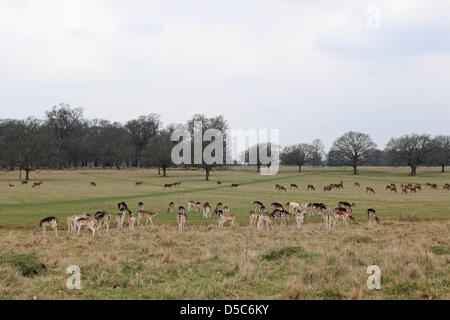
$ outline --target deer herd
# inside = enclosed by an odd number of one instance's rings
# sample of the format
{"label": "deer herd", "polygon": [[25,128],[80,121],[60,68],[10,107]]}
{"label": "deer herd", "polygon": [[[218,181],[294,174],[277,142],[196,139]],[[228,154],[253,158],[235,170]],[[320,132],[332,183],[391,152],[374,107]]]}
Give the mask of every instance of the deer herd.
{"label": "deer herd", "polygon": [[[259,231],[272,229],[276,226],[283,227],[291,227],[291,220],[295,221],[296,229],[301,230],[306,219],[316,214],[324,219],[325,230],[329,231],[339,225],[347,226],[349,222],[353,223],[357,222],[351,212],[357,203],[342,201],[337,202],[337,207],[330,209],[323,203],[302,202],[304,203],[288,202],[284,205],[278,202],[272,202],[267,209],[261,201],[255,200],[252,204],[253,209],[249,213],[249,225]],[[183,231],[188,225],[188,214],[202,214],[203,219],[209,219],[216,215],[218,228],[223,228],[227,222],[231,226],[235,226],[236,215],[231,212],[229,207],[220,202],[213,208],[209,202],[202,202],[190,200],[183,205],[178,206],[177,213],[175,202],[170,202],[167,208],[167,213],[175,213],[179,231]],[[112,215],[106,211],[97,211],[93,216],[89,213],[74,214],[67,216],[67,230],[69,234],[75,233],[79,235],[83,226],[89,231],[93,238],[96,232],[109,232]],[[130,210],[125,202],[119,202],[117,206],[118,210],[114,222],[116,229],[121,230],[126,222],[129,231],[133,231],[136,223],[139,227],[143,219],[146,225],[154,226],[153,218],[161,212],[145,210],[143,202],[138,202],[136,214]],[[58,219],[54,217],[48,217],[41,220],[38,227],[34,230],[34,234],[41,232],[45,234],[47,228],[54,230],[57,236]],[[401,194],[416,193],[423,190],[421,184],[400,184]],[[379,220],[375,209],[370,208],[365,211],[369,225],[378,224]],[[334,189],[344,189],[344,182],[326,185],[323,191],[330,191]],[[397,186],[392,183],[386,186],[385,191],[397,193]],[[280,184],[275,184],[275,190],[287,192],[287,188]],[[176,182],[169,184],[165,184],[163,189],[170,188],[181,184],[181,182]],[[432,189],[439,189],[436,183],[426,183],[426,186]],[[366,193],[375,193],[374,187],[366,186]],[[450,190],[450,184],[443,184],[443,190]],[[298,185],[292,183],[289,189],[299,189]],[[33,183],[33,188],[42,185],[42,181]],[[314,185],[309,184],[307,190],[315,191]],[[354,182],[354,187],[362,187],[358,182]],[[237,188],[240,184],[232,184],[232,188]],[[95,182],[91,182],[91,186],[96,186]],[[140,186],[143,182],[136,182]],[[15,186],[9,183],[10,188]]]}

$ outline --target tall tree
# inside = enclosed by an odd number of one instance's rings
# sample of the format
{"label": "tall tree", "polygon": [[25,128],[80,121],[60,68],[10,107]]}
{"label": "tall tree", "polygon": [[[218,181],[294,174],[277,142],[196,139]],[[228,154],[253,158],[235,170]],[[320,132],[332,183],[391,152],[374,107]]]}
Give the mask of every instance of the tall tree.
{"label": "tall tree", "polygon": [[433,162],[441,166],[441,172],[444,173],[445,171],[445,166],[448,166],[450,163],[450,136],[446,135],[440,135],[435,137],[434,137],[431,144],[432,150],[432,162]]}
{"label": "tall tree", "polygon": [[41,126],[39,121],[32,118],[25,120],[15,120],[9,121],[4,129],[0,138],[0,145],[4,153],[10,157],[9,162],[14,165],[18,166],[20,170],[24,170],[26,175],[24,179],[29,180],[30,172],[41,163],[44,146],[41,137]]}
{"label": "tall tree", "polygon": [[414,176],[416,175],[417,167],[425,162],[429,153],[431,149],[431,137],[427,134],[412,134],[410,135],[405,135],[398,138],[391,138],[386,146],[386,151],[388,154],[392,163],[395,163],[399,165],[406,164],[411,168],[411,175]]}
{"label": "tall tree", "polygon": [[[215,161],[209,163],[203,155],[206,151],[208,151],[211,145],[218,143],[221,145],[219,151],[222,155],[220,161],[221,163],[225,163],[226,151],[227,151],[226,138],[228,127],[228,123],[222,115],[214,117],[208,118],[201,114],[196,114],[187,122],[186,127],[192,138],[192,149],[193,151],[191,156],[193,165],[205,169],[205,180],[209,180],[210,173],[213,167],[214,167],[220,164]],[[222,143],[211,138],[212,141],[205,141],[202,136],[210,129],[215,129],[221,135]],[[201,154],[200,164],[195,164],[194,158],[196,154],[196,150],[195,143],[201,148],[197,151]],[[196,141],[196,137],[199,136],[194,133],[200,129],[201,137],[201,141]],[[220,155],[216,154],[214,149],[211,154],[215,157],[220,157]],[[196,128],[195,123],[201,124],[201,128]]]}
{"label": "tall tree", "polygon": [[358,174],[357,167],[373,159],[376,148],[376,145],[368,134],[358,132],[350,131],[335,140],[328,155],[328,161],[330,164],[343,165],[347,165],[353,167],[353,174]]}
{"label": "tall tree", "polygon": [[129,121],[125,124],[126,129],[127,129],[134,147],[134,166],[139,167],[140,163],[141,156],[144,149],[148,143],[151,137],[156,135],[161,125],[160,117],[156,114],[150,114],[146,116],[142,116],[137,119]]}
{"label": "tall tree", "polygon": [[313,166],[313,167],[322,165],[323,159],[323,158],[325,154],[325,146],[321,140],[319,139],[314,139],[311,143],[311,149],[310,160]]}
{"label": "tall tree", "polygon": [[280,146],[276,144],[269,142],[261,142],[247,148],[240,156],[242,162],[251,164],[252,165],[256,165],[258,174],[260,172],[261,166],[265,165],[269,168],[273,165],[271,160],[272,156],[272,150],[276,150],[280,155]]}
{"label": "tall tree", "polygon": [[156,166],[163,170],[163,177],[167,176],[167,169],[173,165],[171,157],[171,153],[174,143],[171,139],[172,132],[174,131],[174,127],[172,125],[167,128],[162,130],[156,135],[151,138],[150,139],[145,149],[144,154],[144,164],[150,166]]}
{"label": "tall tree", "polygon": [[300,173],[303,165],[308,162],[312,160],[312,146],[308,144],[303,143],[295,145],[285,147],[281,153],[281,161],[286,164],[292,164],[297,165]]}

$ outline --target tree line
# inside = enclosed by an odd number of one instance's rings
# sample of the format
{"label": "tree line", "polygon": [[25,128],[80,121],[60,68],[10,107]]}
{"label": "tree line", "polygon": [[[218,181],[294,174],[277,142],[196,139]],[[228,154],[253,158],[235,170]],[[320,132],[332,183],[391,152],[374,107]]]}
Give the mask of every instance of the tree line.
{"label": "tree line", "polygon": [[[170,124],[164,127],[158,114],[150,114],[122,123],[99,119],[89,120],[84,117],[82,108],[73,108],[66,104],[60,104],[45,113],[45,119],[28,118],[24,120],[6,119],[0,120],[0,168],[20,169],[20,178],[25,173],[24,179],[29,179],[31,171],[37,168],[57,169],[87,167],[156,167],[165,177],[167,169],[174,166],[171,157],[172,148],[179,142],[171,140],[172,133],[181,126],[193,135],[195,121],[202,121],[203,133],[212,127],[223,133],[224,142],[228,124],[222,115],[208,118],[203,115],[196,114],[184,124]],[[304,165],[321,166],[352,166],[354,174],[358,174],[358,167],[365,165],[381,165],[410,166],[412,175],[416,175],[417,167],[421,165],[431,165],[440,166],[443,173],[450,162],[450,135],[441,135],[433,137],[427,134],[410,134],[390,139],[384,150],[379,150],[369,135],[351,131],[336,139],[328,152],[325,152],[325,146],[319,138],[309,143],[301,143],[282,148],[262,143],[251,146],[241,155],[241,160],[247,163],[249,153],[254,150],[258,156],[256,164],[258,172],[262,164],[259,158],[259,149],[270,150],[272,146],[279,149],[281,164],[298,166],[300,172]],[[217,164],[203,163],[192,165],[204,170],[208,181],[210,172]],[[209,142],[205,141],[201,144],[202,150],[208,148]],[[227,146],[223,145],[224,153]]]}

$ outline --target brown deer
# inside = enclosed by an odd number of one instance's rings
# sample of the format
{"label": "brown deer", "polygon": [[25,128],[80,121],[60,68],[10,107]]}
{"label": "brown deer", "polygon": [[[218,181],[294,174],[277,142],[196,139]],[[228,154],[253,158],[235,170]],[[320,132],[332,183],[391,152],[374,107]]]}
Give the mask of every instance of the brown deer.
{"label": "brown deer", "polygon": [[39,187],[41,184],[42,186],[43,181],[39,181],[41,182],[34,182],[32,186],[32,188]]}
{"label": "brown deer", "polygon": [[170,188],[174,185],[172,184],[164,184],[163,189],[164,190],[168,188]]}
{"label": "brown deer", "polygon": [[315,189],[314,185],[310,184],[308,184],[307,189],[307,191],[311,190],[315,191]]}
{"label": "brown deer", "polygon": [[98,226],[99,231],[100,230],[104,227],[106,230],[106,232],[109,232],[110,223],[111,219],[111,214],[105,211],[97,211],[97,213],[95,215],[95,219]]}
{"label": "brown deer", "polygon": [[77,226],[78,228],[77,235],[80,235],[80,231],[82,226],[86,226],[87,229],[92,232],[92,237],[94,237],[96,229],[96,220],[93,218],[89,216],[85,217],[83,217],[77,220]]}
{"label": "brown deer", "polygon": [[231,186],[232,190],[233,188],[237,188],[241,185],[239,184],[232,184]]}
{"label": "brown deer", "polygon": [[135,182],[136,187],[137,186],[140,186],[144,183],[141,181],[137,182]]}
{"label": "brown deer", "polygon": [[371,208],[367,210],[368,224],[371,225],[373,223],[377,224],[379,223],[379,219],[376,215],[376,210]]}
{"label": "brown deer", "polygon": [[174,202],[170,202],[167,210],[167,213],[173,213],[175,208],[175,204]]}
{"label": "brown deer", "polygon": [[443,185],[443,190],[450,190],[450,184],[447,183]]}
{"label": "brown deer", "polygon": [[41,231],[42,231],[42,234],[45,235],[46,229],[48,227],[49,227],[55,231],[55,235],[58,236],[57,229],[58,223],[58,219],[55,217],[49,217],[42,219],[39,224],[38,228],[36,228],[33,232],[34,236],[35,235]]}
{"label": "brown deer", "polygon": [[298,184],[290,184],[290,190],[295,189],[299,190],[298,189],[300,188],[296,185]]}
{"label": "brown deer", "polygon": [[217,184],[220,185],[223,183],[221,181],[217,181]]}
{"label": "brown deer", "polygon": [[354,185],[356,187],[360,187],[360,183],[359,182],[355,182]]}
{"label": "brown deer", "polygon": [[181,232],[185,229],[185,226],[187,222],[187,215],[185,209],[184,211],[184,207],[180,206],[179,209],[179,211],[177,215],[178,231]]}
{"label": "brown deer", "polygon": [[93,181],[91,181],[90,184],[91,187],[96,187],[96,183]]}
{"label": "brown deer", "polygon": [[367,193],[371,193],[375,194],[375,190],[371,187],[370,186],[366,187],[366,195]]}
{"label": "brown deer", "polygon": [[29,184],[28,183],[28,181],[27,180],[23,180],[22,182],[21,180],[21,185]]}
{"label": "brown deer", "polygon": [[195,211],[196,206],[196,202],[192,200],[188,200],[190,201],[187,201],[187,212],[191,212],[192,207]]}
{"label": "brown deer", "polygon": [[8,183],[9,187],[15,187],[15,185],[10,183]]}
{"label": "brown deer", "polygon": [[219,210],[217,214],[218,216],[218,222],[219,228],[222,228],[225,222],[229,221],[230,222],[230,226],[234,226],[235,216],[235,215],[229,212],[225,212],[221,210]]}
{"label": "brown deer", "polygon": [[323,192],[330,191],[332,190],[332,186],[330,185],[326,185],[328,186],[324,186],[323,191],[325,191]]}

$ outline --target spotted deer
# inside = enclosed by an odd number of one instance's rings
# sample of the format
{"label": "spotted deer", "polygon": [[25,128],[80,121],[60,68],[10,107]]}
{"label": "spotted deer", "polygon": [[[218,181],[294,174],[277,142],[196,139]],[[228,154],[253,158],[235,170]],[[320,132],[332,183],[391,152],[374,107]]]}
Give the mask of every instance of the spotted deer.
{"label": "spotted deer", "polygon": [[192,200],[188,200],[190,201],[187,201],[187,212],[190,213],[192,208],[193,209],[195,210],[196,206],[196,202]]}
{"label": "spotted deer", "polygon": [[149,221],[150,222],[152,227],[153,226],[154,226],[152,218],[160,213],[159,211],[152,212],[144,210],[139,210],[137,216],[137,225],[140,226],[140,221],[141,219],[145,219],[145,223],[146,227]]}
{"label": "spotted deer", "polygon": [[124,223],[125,215],[125,211],[121,211],[117,214],[115,222],[117,227],[117,229],[122,229],[123,223]]}
{"label": "spotted deer", "polygon": [[205,202],[203,205],[203,216],[204,220],[206,218],[210,218],[212,214],[212,210],[210,205],[209,202]]}
{"label": "spotted deer", "polygon": [[306,213],[306,211],[298,209],[296,213],[296,218],[297,230],[301,230],[303,226]]}
{"label": "spotted deer", "polygon": [[131,210],[129,210],[125,202],[121,202],[117,204],[119,211],[126,211],[131,214],[132,213]]}
{"label": "spotted deer", "polygon": [[167,210],[167,213],[173,213],[175,208],[175,204],[174,202],[170,202]]}
{"label": "spotted deer", "polygon": [[100,230],[103,228],[107,231],[105,232],[109,232],[110,223],[111,219],[111,214],[105,211],[97,211],[97,213],[95,215],[95,219],[97,222],[98,229]]}
{"label": "spotted deer", "polygon": [[218,222],[219,228],[222,228],[225,222],[229,221],[230,222],[230,226],[234,226],[235,216],[235,215],[229,212],[226,212],[222,210],[219,210],[217,216],[218,214]]}
{"label": "spotted deer", "polygon": [[300,209],[300,204],[296,202],[287,202],[286,205],[287,210],[291,213],[299,209]]}
{"label": "spotted deer", "polygon": [[80,231],[83,226],[86,226],[86,229],[92,232],[92,237],[94,237],[96,229],[96,220],[93,218],[89,216],[86,217],[83,217],[77,220],[77,225],[78,229],[77,231],[77,235],[80,235]]}
{"label": "spotted deer", "polygon": [[262,202],[258,201],[254,201],[253,203],[253,207],[254,206],[256,211],[260,211],[261,207],[263,207],[264,206]]}
{"label": "spotted deer", "polygon": [[250,211],[249,214],[249,225],[252,226],[256,225],[258,219],[259,211]]}
{"label": "spotted deer", "polygon": [[350,208],[350,210],[342,207],[339,207],[335,208],[335,218],[336,218],[338,222],[342,223],[346,226],[348,225],[347,223],[347,219],[349,219],[353,222],[355,222],[355,220],[353,216],[352,217],[352,212]]}
{"label": "spotted deer", "polygon": [[[179,211],[177,215],[178,231],[181,232],[184,230],[187,222],[187,216],[186,212],[183,207],[179,207]],[[183,209],[180,209],[181,208]]]}
{"label": "spotted deer", "polygon": [[132,213],[131,213],[128,218],[128,227],[130,231],[134,230],[134,226],[136,221],[136,218],[134,214]]}
{"label": "spotted deer", "polygon": [[377,224],[379,223],[379,219],[376,215],[376,213],[375,209],[369,208],[366,213],[368,218],[368,224],[371,225],[372,223]]}
{"label": "spotted deer", "polygon": [[57,228],[58,224],[58,219],[55,217],[48,217],[41,220],[38,227],[33,231],[34,236],[35,235],[41,231],[42,231],[42,234],[45,235],[46,229],[48,227],[55,231],[55,235],[58,236]]}
{"label": "spotted deer", "polygon": [[373,187],[367,186],[366,189],[366,195],[367,193],[371,193],[375,194],[375,189],[374,191]]}
{"label": "spotted deer", "polygon": [[257,230],[258,232],[262,230],[265,224],[267,230],[269,230],[269,227],[273,229],[273,225],[274,219],[275,218],[273,213],[269,213],[264,211],[258,213],[257,224]]}

